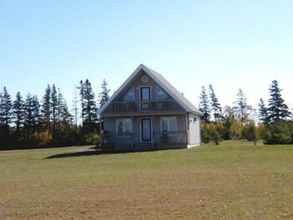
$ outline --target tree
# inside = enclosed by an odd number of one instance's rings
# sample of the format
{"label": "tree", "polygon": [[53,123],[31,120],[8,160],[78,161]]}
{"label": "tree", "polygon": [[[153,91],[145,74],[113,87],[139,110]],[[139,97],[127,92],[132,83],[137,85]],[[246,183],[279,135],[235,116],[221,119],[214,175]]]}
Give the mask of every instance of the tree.
{"label": "tree", "polygon": [[209,100],[206,90],[204,86],[202,86],[202,90],[200,96],[200,103],[199,110],[202,114],[201,118],[202,120],[202,121],[206,122],[206,123],[210,121],[210,116],[211,112],[209,104]]}
{"label": "tree", "polygon": [[97,117],[97,110],[95,101],[95,97],[93,91],[90,81],[87,78],[85,82],[81,81],[80,92],[81,96],[82,112],[83,125],[85,129],[89,131],[93,131],[96,127]]}
{"label": "tree", "polygon": [[268,110],[265,103],[263,99],[260,99],[259,106],[258,117],[261,122],[265,124],[268,124],[269,122],[268,114]]}
{"label": "tree", "polygon": [[222,109],[218,99],[216,96],[215,92],[212,85],[209,85],[210,98],[212,111],[213,115],[215,121],[220,121],[222,118]]}
{"label": "tree", "polygon": [[285,103],[284,99],[282,98],[281,91],[282,91],[279,87],[278,81],[277,80],[273,80],[270,89],[270,94],[271,98],[269,99],[268,108],[268,120],[271,124],[272,123],[283,121],[288,119],[291,115],[291,114],[288,107]]}
{"label": "tree", "polygon": [[257,131],[256,126],[254,121],[249,121],[249,123],[247,123],[244,127],[242,131],[242,135],[246,140],[251,141],[256,145],[257,143]]}
{"label": "tree", "polygon": [[42,115],[42,120],[44,124],[46,129],[50,130],[50,125],[52,112],[51,103],[51,89],[50,85],[48,85],[45,91],[45,94],[43,98],[42,109],[41,111]]}
{"label": "tree", "polygon": [[107,80],[103,80],[101,87],[102,90],[99,95],[99,100],[100,100],[99,104],[101,106],[99,106],[100,108],[109,101],[110,98],[109,93],[110,93],[110,89],[108,89],[108,83],[105,81]]}
{"label": "tree", "polygon": [[3,144],[7,144],[9,142],[10,134],[10,125],[12,121],[13,112],[12,109],[13,106],[11,101],[11,97],[8,92],[6,87],[3,88],[3,93],[0,94],[0,140]]}
{"label": "tree", "polygon": [[249,107],[247,103],[247,99],[242,89],[239,89],[238,93],[237,94],[237,99],[235,103],[234,110],[238,119],[243,123],[247,121],[248,120],[249,112]]}
{"label": "tree", "polygon": [[64,125],[68,125],[72,124],[72,116],[69,111],[68,108],[67,104],[60,90],[58,90],[58,97],[57,101],[58,105],[57,117],[59,124]]}
{"label": "tree", "polygon": [[16,126],[16,134],[19,135],[20,131],[20,129],[24,126],[24,122],[25,106],[24,102],[23,97],[22,97],[20,92],[17,92],[15,101],[13,102],[13,106],[14,122]]}
{"label": "tree", "polygon": [[51,104],[50,102],[51,106],[52,120],[52,129],[53,139],[55,139],[56,129],[57,120],[58,114],[58,96],[55,84],[53,84],[51,91]]}
{"label": "tree", "polygon": [[12,106],[11,97],[8,92],[6,87],[3,88],[3,93],[1,97],[0,110],[1,108],[0,115],[0,123],[7,127],[8,128],[12,120]]}

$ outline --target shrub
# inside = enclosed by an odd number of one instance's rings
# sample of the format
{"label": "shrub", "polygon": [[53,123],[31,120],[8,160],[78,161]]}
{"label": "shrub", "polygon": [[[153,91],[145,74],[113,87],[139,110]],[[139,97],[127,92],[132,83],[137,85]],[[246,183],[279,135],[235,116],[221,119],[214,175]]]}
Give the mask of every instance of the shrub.
{"label": "shrub", "polygon": [[255,142],[253,143],[256,144],[257,142],[257,133],[255,123],[254,121],[251,121],[245,125],[242,131],[242,137],[249,141]]}
{"label": "shrub", "polygon": [[222,129],[223,131],[223,127],[221,123],[203,123],[201,127],[201,134],[202,142],[204,143],[208,143],[212,141],[217,145],[219,145],[221,140],[222,140],[221,135],[220,136]]}
{"label": "shrub", "polygon": [[266,130],[266,134],[264,139],[264,143],[267,144],[289,144],[293,143],[293,138],[292,123],[288,122],[278,122],[268,126]]}
{"label": "shrub", "polygon": [[98,145],[100,142],[100,136],[99,134],[94,132],[94,133],[85,134],[83,137],[83,144],[96,145]]}

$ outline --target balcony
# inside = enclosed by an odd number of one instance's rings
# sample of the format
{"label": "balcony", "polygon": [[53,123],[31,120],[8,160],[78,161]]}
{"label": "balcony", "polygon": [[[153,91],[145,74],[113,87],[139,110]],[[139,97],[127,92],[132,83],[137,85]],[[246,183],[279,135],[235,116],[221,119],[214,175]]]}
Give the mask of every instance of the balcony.
{"label": "balcony", "polygon": [[171,101],[150,101],[148,102],[113,102],[110,106],[108,112],[115,113],[126,113],[145,112],[165,112],[176,111],[180,110],[180,108],[175,102]]}

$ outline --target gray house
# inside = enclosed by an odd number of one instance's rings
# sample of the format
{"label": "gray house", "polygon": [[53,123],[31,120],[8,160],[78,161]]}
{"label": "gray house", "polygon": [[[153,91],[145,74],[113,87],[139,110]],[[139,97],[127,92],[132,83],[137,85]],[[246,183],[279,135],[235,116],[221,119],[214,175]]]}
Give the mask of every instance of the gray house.
{"label": "gray house", "polygon": [[114,150],[143,150],[161,148],[187,148],[200,145],[201,141],[200,136],[200,114],[196,108],[160,74],[152,70],[144,65],[140,65],[134,72],[113,95],[108,103],[101,108],[99,113],[102,124],[102,147]]}

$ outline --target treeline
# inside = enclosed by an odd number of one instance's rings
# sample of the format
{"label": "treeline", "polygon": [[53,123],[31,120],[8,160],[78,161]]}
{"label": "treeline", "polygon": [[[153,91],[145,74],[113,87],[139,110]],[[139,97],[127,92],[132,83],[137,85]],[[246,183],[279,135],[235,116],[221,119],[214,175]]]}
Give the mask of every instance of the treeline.
{"label": "treeline", "polygon": [[35,95],[28,94],[24,96],[19,92],[16,93],[16,97],[13,99],[5,86],[0,93],[0,149],[32,147],[53,146],[63,146],[77,144],[96,144],[99,140],[99,124],[97,115],[97,111],[109,98],[109,90],[107,87],[107,82],[104,80],[101,87],[102,90],[99,94],[99,102],[95,100],[95,95],[90,81],[86,79],[85,81],[80,81],[79,90],[79,100],[81,104],[81,123],[77,124],[76,115],[72,115],[69,109],[66,101],[60,89],[57,89],[56,84],[48,85],[41,100]]}
{"label": "treeline", "polygon": [[222,107],[211,84],[208,89],[208,92],[204,86],[200,95],[200,105],[199,109],[202,114],[201,119],[202,119],[201,128],[202,141],[205,143],[214,142],[218,144],[223,140],[239,140],[244,139],[255,143],[259,140],[263,140],[264,144],[293,144],[293,127],[292,114],[282,97],[281,90],[277,81],[273,80],[269,90],[270,94],[270,98],[266,104],[263,99],[261,99],[257,110],[247,103],[247,99],[243,91],[240,88],[233,106],[228,106]]}

